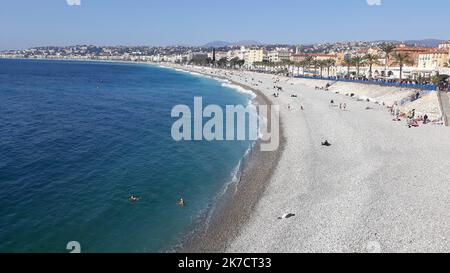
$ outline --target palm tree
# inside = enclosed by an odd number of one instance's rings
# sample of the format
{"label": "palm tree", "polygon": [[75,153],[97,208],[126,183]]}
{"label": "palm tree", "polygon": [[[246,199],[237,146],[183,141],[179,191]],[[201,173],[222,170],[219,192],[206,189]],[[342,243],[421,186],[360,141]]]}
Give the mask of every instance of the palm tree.
{"label": "palm tree", "polygon": [[353,59],[351,58],[345,58],[343,62],[343,63],[347,68],[347,76],[351,75],[350,74],[350,70],[351,68],[354,64]]}
{"label": "palm tree", "polygon": [[396,46],[393,44],[387,43],[385,43],[381,45],[380,48],[385,54],[385,72],[387,76],[387,69],[390,58],[391,53],[396,49]]}
{"label": "palm tree", "polygon": [[292,65],[295,63],[290,60],[285,60],[281,63],[283,63],[283,67],[285,71],[289,72],[290,69],[289,69],[291,65]]}
{"label": "palm tree", "polygon": [[227,58],[221,58],[220,60],[215,63],[220,67],[226,67],[228,63],[228,62]]}
{"label": "palm tree", "polygon": [[298,66],[302,68],[303,72],[303,77],[305,74],[305,70],[307,65],[305,61],[306,60],[302,60],[298,62]]}
{"label": "palm tree", "polygon": [[299,75],[299,68],[303,66],[303,65],[301,61],[299,62],[294,61],[293,64],[296,69],[297,67],[297,75]]}
{"label": "palm tree", "polygon": [[403,53],[395,53],[392,55],[394,63],[398,65],[400,69],[400,80],[402,80],[403,68],[405,65],[412,64],[413,62],[407,54]]}
{"label": "palm tree", "polygon": [[313,66],[314,70],[314,76],[317,76],[318,72],[317,74],[318,71],[317,71],[320,65],[320,61],[314,58],[311,64]]}
{"label": "palm tree", "polygon": [[231,68],[235,68],[235,65],[236,67],[238,60],[239,62],[239,58],[237,57],[233,57],[235,58],[232,58],[229,62]]}
{"label": "palm tree", "polygon": [[314,58],[312,56],[308,56],[303,60],[304,68],[304,75],[305,73],[305,68],[308,68],[312,66],[314,61]]}
{"label": "palm tree", "polygon": [[364,58],[362,56],[358,55],[357,55],[353,57],[352,60],[356,67],[357,71],[357,78],[360,74],[360,67],[364,62]]}
{"label": "palm tree", "polygon": [[323,77],[323,68],[327,67],[327,65],[326,60],[317,60],[317,62],[316,63],[318,68],[320,68],[320,76]]}
{"label": "palm tree", "polygon": [[325,61],[324,59],[324,64],[327,69],[327,74],[329,78],[330,76],[330,70],[332,66],[333,68],[336,64],[336,60],[334,59],[326,59]]}
{"label": "palm tree", "polygon": [[368,53],[370,54],[367,54],[363,57],[365,61],[369,66],[369,78],[372,79],[372,71],[373,65],[379,64],[379,55],[375,54]]}
{"label": "palm tree", "polygon": [[240,59],[237,61],[237,66],[238,64],[239,68],[242,68],[243,65],[244,67],[245,61],[246,60]]}

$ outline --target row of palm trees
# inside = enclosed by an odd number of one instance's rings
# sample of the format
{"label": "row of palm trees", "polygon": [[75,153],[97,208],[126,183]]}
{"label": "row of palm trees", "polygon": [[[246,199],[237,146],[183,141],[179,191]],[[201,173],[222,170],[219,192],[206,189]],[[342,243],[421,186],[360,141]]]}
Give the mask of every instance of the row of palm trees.
{"label": "row of palm trees", "polygon": [[236,57],[229,60],[226,58],[222,58],[218,60],[214,61],[212,58],[208,57],[208,58],[193,59],[188,63],[192,65],[205,66],[212,66],[210,65],[216,66],[222,68],[229,67],[233,67],[231,68],[237,67],[241,68],[245,63],[245,60],[240,59]]}
{"label": "row of palm trees", "polygon": [[254,63],[254,66],[261,67],[275,67],[287,71],[289,67],[303,68],[303,72],[308,68],[314,68],[314,74],[322,76],[325,68],[329,77],[331,68],[336,66],[336,59],[327,59],[319,60],[312,57],[306,57],[303,61],[296,62],[288,60],[284,60],[278,63],[264,62],[260,62]]}
{"label": "row of palm trees", "polygon": [[[372,79],[373,77],[373,66],[381,64],[380,59],[383,59],[377,54],[369,53],[365,55],[359,55],[349,58],[344,58],[343,65],[347,67],[347,75],[350,75],[350,70],[352,67],[356,67],[356,75],[359,76],[360,74],[360,68],[363,66],[369,66],[369,78]],[[388,64],[392,61],[392,64],[397,65],[400,69],[400,81],[403,77],[403,72],[404,66],[413,64],[413,62],[407,54],[395,52],[393,54],[390,48],[386,48],[385,55],[385,71],[387,71]]]}
{"label": "row of palm trees", "polygon": [[[384,44],[379,47],[384,54],[385,72],[387,69],[389,64],[398,65],[400,72],[400,81],[403,77],[403,70],[405,65],[411,65],[415,62],[407,54],[395,51],[396,46],[392,44]],[[344,65],[348,66],[348,75],[350,70],[351,66],[355,66],[357,69],[357,75],[359,75],[361,65],[369,65],[369,78],[373,78],[373,65],[380,65],[380,61],[381,57],[377,54],[369,53],[363,56],[356,56],[352,58],[348,58],[344,60]]]}
{"label": "row of palm trees", "polygon": [[[336,59],[318,59],[312,56],[308,56],[301,61],[295,62],[286,59],[279,63],[265,62],[257,62],[253,64],[255,67],[275,68],[279,70],[287,72],[290,67],[303,68],[303,71],[313,68],[315,76],[319,75],[322,76],[325,68],[329,77],[330,75],[330,69],[336,66]],[[344,59],[342,65],[347,67],[347,76],[350,76],[351,68],[356,67],[356,76],[359,77],[361,67],[365,66],[369,66],[369,78],[373,79],[373,67],[380,64],[380,60],[382,57],[377,54],[370,53],[363,55],[357,55]],[[403,77],[403,72],[404,66],[412,64],[414,62],[410,59],[409,55],[395,51],[396,46],[392,44],[384,44],[379,47],[384,54],[385,71],[387,71],[388,65],[391,64],[397,65],[400,69],[400,81]],[[233,68],[237,67],[241,68],[246,62],[236,57],[230,60],[225,58],[215,61],[210,58],[196,60],[192,60],[191,64],[201,65],[205,66],[212,65],[220,67],[229,67]]]}
{"label": "row of palm trees", "polygon": [[[259,62],[254,64],[255,66],[272,67],[281,67],[287,70],[290,67],[302,67],[304,72],[308,68],[314,68],[314,75],[318,75],[323,76],[323,69],[326,68],[329,76],[331,68],[336,66],[336,62],[335,59],[327,59],[319,60],[311,56],[309,56],[299,62],[285,61],[279,63]],[[380,64],[380,60],[382,57],[377,54],[370,53],[363,55],[356,55],[352,57],[346,58],[343,61],[343,65],[347,67],[347,76],[349,76],[351,68],[356,67],[356,75],[359,76],[361,67],[365,66],[369,66],[369,78],[373,79],[373,67]],[[380,48],[384,54],[385,72],[389,64],[397,65],[400,69],[400,81],[403,77],[403,70],[406,65],[412,65],[414,61],[410,59],[409,55],[399,52],[395,52],[396,46],[392,44],[383,44]],[[317,73],[320,68],[320,74]]]}

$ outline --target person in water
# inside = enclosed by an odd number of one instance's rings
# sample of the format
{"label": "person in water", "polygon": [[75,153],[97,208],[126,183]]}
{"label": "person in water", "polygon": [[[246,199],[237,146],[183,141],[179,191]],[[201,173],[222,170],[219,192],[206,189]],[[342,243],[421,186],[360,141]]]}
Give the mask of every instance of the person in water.
{"label": "person in water", "polygon": [[128,199],[132,202],[138,202],[141,198],[134,195],[130,195],[132,196]]}
{"label": "person in water", "polygon": [[185,202],[183,198],[181,198],[177,203],[180,207],[184,207],[185,206]]}

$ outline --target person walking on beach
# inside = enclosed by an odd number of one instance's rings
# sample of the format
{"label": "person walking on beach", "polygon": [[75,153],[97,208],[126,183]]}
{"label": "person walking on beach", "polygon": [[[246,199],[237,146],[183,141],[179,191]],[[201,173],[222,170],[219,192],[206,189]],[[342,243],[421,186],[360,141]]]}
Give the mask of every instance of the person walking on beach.
{"label": "person walking on beach", "polygon": [[428,119],[429,119],[428,115],[425,114],[423,118],[423,124],[427,124],[428,123]]}
{"label": "person walking on beach", "polygon": [[400,119],[400,110],[397,106],[395,109],[395,113],[396,121],[399,121]]}

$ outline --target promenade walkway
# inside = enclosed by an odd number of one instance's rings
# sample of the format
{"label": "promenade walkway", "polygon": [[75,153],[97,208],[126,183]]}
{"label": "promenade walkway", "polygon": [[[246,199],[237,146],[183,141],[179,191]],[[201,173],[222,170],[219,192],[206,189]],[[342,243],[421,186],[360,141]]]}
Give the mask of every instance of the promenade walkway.
{"label": "promenade walkway", "polygon": [[449,126],[450,114],[450,93],[446,92],[439,92],[440,101],[442,108],[444,123],[447,126]]}

